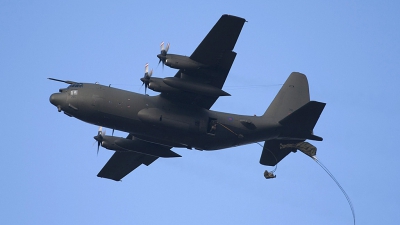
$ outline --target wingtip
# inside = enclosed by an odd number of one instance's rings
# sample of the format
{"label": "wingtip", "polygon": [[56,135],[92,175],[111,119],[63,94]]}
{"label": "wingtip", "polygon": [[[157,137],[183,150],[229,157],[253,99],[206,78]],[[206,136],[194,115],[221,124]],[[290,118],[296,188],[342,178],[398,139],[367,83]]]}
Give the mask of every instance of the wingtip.
{"label": "wingtip", "polygon": [[100,178],[109,179],[115,181],[123,181],[120,179],[115,179],[107,177],[103,177],[98,175],[96,176]]}

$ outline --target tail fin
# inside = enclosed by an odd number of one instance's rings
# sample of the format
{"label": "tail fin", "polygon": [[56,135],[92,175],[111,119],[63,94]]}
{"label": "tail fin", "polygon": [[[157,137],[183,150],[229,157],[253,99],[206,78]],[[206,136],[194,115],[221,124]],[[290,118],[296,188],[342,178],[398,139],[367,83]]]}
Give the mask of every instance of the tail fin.
{"label": "tail fin", "polygon": [[306,76],[304,74],[293,72],[286,81],[283,86],[266,111],[262,116],[275,121],[282,125],[278,138],[265,141],[263,151],[260,160],[260,164],[272,166],[277,164],[291,152],[296,152],[298,149],[303,151],[310,146],[316,151],[316,148],[308,143],[304,142],[306,139],[322,141],[322,138],[313,134],[313,130],[326,104],[321,102],[314,101],[310,101],[308,83]]}
{"label": "tail fin", "polygon": [[297,72],[290,73],[290,75],[262,117],[268,117],[277,121],[281,120],[302,106],[310,101],[309,90],[307,78],[305,75]]}
{"label": "tail fin", "polygon": [[294,71],[288,78],[262,117],[264,117],[270,120],[278,122],[283,126],[279,139],[290,140],[303,140],[308,139],[322,141],[320,137],[313,135],[313,129],[320,116],[325,106],[325,103],[310,101],[309,89],[308,84],[307,77],[303,74]]}

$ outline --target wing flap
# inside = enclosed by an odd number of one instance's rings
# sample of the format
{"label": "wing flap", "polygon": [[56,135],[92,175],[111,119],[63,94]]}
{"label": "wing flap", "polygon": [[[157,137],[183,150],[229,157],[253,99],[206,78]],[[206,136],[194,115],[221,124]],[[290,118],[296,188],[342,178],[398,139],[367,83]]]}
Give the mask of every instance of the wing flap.
{"label": "wing flap", "polygon": [[164,146],[163,146],[156,144],[140,140],[141,139],[134,139],[130,140],[124,139],[120,139],[114,142],[119,147],[128,151],[131,151],[142,154],[157,157],[181,157],[180,155],[170,150],[172,148]]}

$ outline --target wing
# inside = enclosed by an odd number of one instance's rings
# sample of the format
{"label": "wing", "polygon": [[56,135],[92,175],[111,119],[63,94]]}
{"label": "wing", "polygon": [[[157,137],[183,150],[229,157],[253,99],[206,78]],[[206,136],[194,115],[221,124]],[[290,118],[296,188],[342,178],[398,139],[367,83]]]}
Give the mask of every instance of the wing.
{"label": "wing", "polygon": [[245,21],[245,19],[239,17],[228,15],[223,15],[210,31],[193,53],[190,57],[191,59],[206,65],[214,65],[218,64],[220,60],[224,57],[224,54],[229,54],[229,52],[232,52],[240,33]]}
{"label": "wing", "polygon": [[99,177],[111,179],[116,181],[120,181],[124,177],[132,171],[141,165],[144,164],[147,166],[159,158],[153,156],[145,155],[133,152],[115,152],[111,158],[97,175]]}
{"label": "wing", "polygon": [[[185,81],[203,84],[209,86],[213,86],[221,90],[236,56],[236,54],[233,50],[240,33],[244,24],[245,19],[239,17],[228,15],[223,15],[214,26],[200,44],[195,50],[189,58],[206,66],[193,70],[179,70],[175,76]],[[218,98],[219,97],[208,96],[186,92],[179,92],[181,93],[169,94],[161,94],[164,96],[178,102],[195,105],[209,110]]]}
{"label": "wing", "polygon": [[132,150],[137,150],[137,152],[132,151],[116,151],[106,164],[98,174],[97,176],[99,177],[111,179],[116,181],[120,181],[121,179],[141,165],[143,164],[147,166],[149,165],[159,158],[159,157],[147,154],[142,154],[138,152],[146,152],[154,153],[161,152],[170,151],[168,147],[146,142],[139,139],[133,139],[133,137],[130,133],[127,137],[127,139],[134,140],[136,144],[131,148],[135,148]]}

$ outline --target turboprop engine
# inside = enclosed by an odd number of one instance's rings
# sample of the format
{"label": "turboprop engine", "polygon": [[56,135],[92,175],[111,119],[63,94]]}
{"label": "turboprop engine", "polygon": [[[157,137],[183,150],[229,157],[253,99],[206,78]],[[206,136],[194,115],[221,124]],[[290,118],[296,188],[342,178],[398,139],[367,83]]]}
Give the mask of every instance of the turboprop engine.
{"label": "turboprop engine", "polygon": [[181,157],[180,155],[172,151],[171,151],[169,147],[159,145],[151,143],[138,139],[132,137],[128,138],[117,137],[105,135],[102,130],[102,127],[99,127],[98,135],[93,138],[98,142],[98,147],[97,152],[98,154],[100,145],[105,148],[109,150],[117,151],[122,152],[130,151],[146,155],[149,155],[157,157]]}
{"label": "turboprop engine", "polygon": [[191,59],[191,58],[186,56],[174,54],[168,54],[168,51],[170,46],[169,42],[166,47],[165,49],[164,46],[164,42],[162,42],[160,46],[161,48],[161,53],[156,56],[159,58],[159,63],[163,62],[162,63],[163,66],[166,65],[169,67],[176,69],[186,69],[191,70],[203,68],[207,68],[208,66]]}
{"label": "turboprop engine", "polygon": [[214,97],[225,96],[230,96],[230,94],[214,86],[202,83],[199,83],[175,77],[158,78],[156,77],[148,77],[147,80],[143,81],[144,79],[143,77],[142,80],[146,86],[144,87],[150,89],[156,92],[165,92],[172,93],[182,91],[190,92],[196,94]]}

